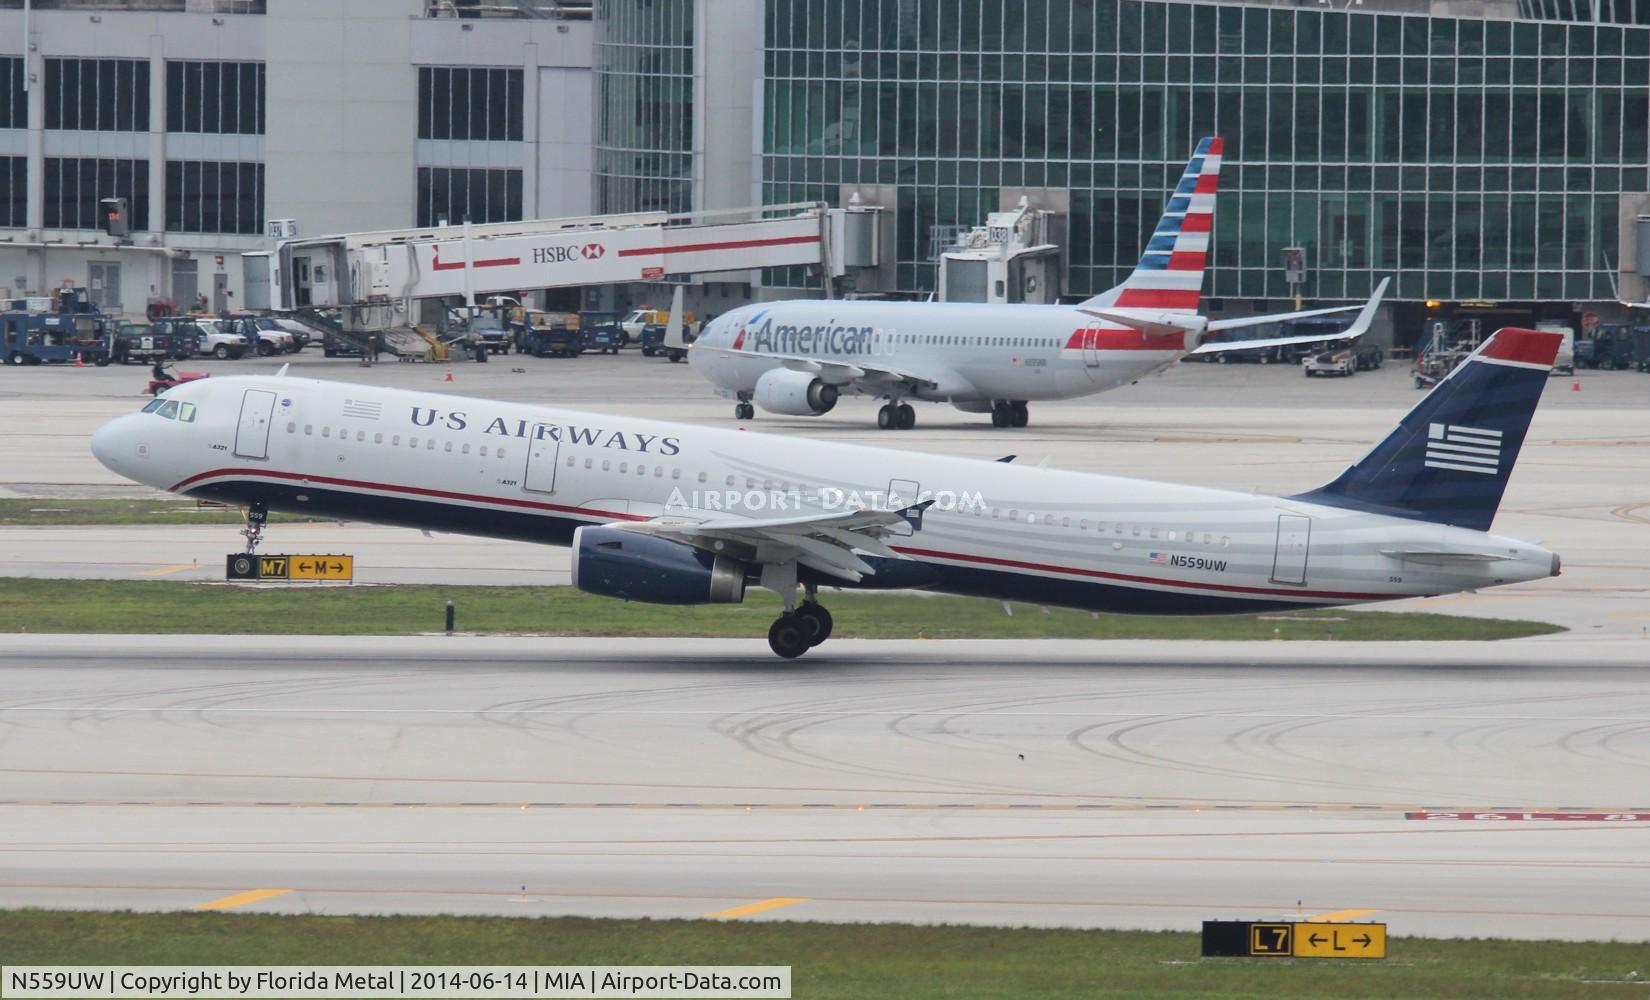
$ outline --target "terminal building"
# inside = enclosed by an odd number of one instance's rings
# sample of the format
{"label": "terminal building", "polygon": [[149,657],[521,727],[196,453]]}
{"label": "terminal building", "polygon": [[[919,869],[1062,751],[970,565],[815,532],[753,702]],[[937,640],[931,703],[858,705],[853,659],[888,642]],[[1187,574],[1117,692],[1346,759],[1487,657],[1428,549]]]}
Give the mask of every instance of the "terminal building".
{"label": "terminal building", "polygon": [[[138,313],[153,296],[234,305],[241,251],[268,248],[271,220],[294,220],[302,234],[637,211],[697,212],[803,201],[884,206],[883,266],[861,281],[860,291],[924,297],[937,287],[937,257],[959,232],[1022,200],[1061,218],[1061,294],[1082,297],[1115,284],[1133,263],[1197,137],[1219,133],[1228,141],[1207,291],[1218,311],[1277,310],[1298,291],[1310,302],[1363,298],[1383,276],[1395,276],[1385,335],[1409,344],[1432,316],[1482,316],[1489,322],[1634,316],[1621,302],[1650,299],[1650,237],[1640,254],[1639,216],[1650,216],[1650,27],[1647,0],[1369,0],[1356,6],[1120,0],[384,0],[362,5],[299,0],[0,0],[0,284],[20,293],[77,282],[108,308]],[[700,286],[701,303],[820,293],[818,276],[796,267]],[[130,199],[131,242],[117,247],[100,231],[99,200],[111,195]],[[1305,284],[1285,284],[1284,248],[1304,249]]]}

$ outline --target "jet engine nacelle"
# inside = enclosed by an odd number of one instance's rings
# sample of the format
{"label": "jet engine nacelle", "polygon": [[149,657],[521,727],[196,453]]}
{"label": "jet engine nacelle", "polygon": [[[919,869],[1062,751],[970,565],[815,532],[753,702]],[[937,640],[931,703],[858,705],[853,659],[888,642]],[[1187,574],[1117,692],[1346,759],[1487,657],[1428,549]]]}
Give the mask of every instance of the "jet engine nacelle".
{"label": "jet engine nacelle", "polygon": [[610,526],[583,526],[575,530],[572,545],[572,582],[579,590],[596,595],[659,604],[685,605],[742,602],[745,588],[745,565],[735,560],[701,550],[685,543]]}
{"label": "jet engine nacelle", "polygon": [[824,383],[812,374],[777,367],[762,374],[755,383],[752,400],[765,411],[786,415],[821,415],[830,411],[835,405],[840,394],[837,387]]}

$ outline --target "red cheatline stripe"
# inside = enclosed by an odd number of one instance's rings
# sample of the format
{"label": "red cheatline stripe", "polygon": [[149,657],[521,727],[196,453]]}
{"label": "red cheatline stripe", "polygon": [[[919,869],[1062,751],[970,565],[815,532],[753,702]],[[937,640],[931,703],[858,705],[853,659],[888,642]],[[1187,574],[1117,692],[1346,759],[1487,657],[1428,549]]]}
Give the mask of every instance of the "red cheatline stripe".
{"label": "red cheatline stripe", "polygon": [[1119,296],[1115,306],[1122,307],[1133,307],[1183,309],[1195,310],[1198,306],[1200,294],[1198,290],[1156,289],[1132,287],[1125,287]]}
{"label": "red cheatline stripe", "polygon": [[1168,351],[1179,352],[1185,350],[1183,337],[1179,334],[1157,334],[1143,333],[1134,329],[1081,329],[1070,335],[1065,349],[1081,349],[1089,346],[1088,338],[1095,335],[1096,341],[1091,345],[1096,349],[1104,351]]}
{"label": "red cheatline stripe", "polygon": [[192,485],[208,479],[238,476],[251,476],[277,479],[306,484],[313,484],[379,491],[538,510],[572,513],[626,520],[646,520],[646,516],[554,504],[518,498],[504,498],[449,491],[370,482],[315,475],[303,475],[274,470],[253,468],[228,468],[204,472],[190,477],[169,488],[173,492],[180,492]]}
{"label": "red cheatline stripe", "polygon": [[618,255],[622,257],[725,250],[816,243],[821,239],[818,235],[795,237],[693,244],[652,248],[640,248],[620,250]]}
{"label": "red cheatline stripe", "polygon": [[1650,822],[1650,812],[1557,811],[1406,811],[1405,818],[1411,820],[1444,820],[1517,821],[1620,822]]}
{"label": "red cheatline stripe", "polygon": [[1205,212],[1189,214],[1184,217],[1181,227],[1181,232],[1188,233],[1206,233],[1211,231],[1213,214]]}
{"label": "red cheatline stripe", "polygon": [[1222,155],[1224,146],[1224,141],[1222,137],[1213,137],[1207,155]]}
{"label": "red cheatline stripe", "polygon": [[[523,499],[495,497],[448,491],[253,468],[225,468],[197,474],[175,484],[169,491],[177,492],[208,479],[238,476],[252,476],[297,482],[395,493],[635,521],[646,521],[646,516],[553,504]],[[1230,585],[1185,582],[973,555],[895,546],[895,550],[905,554],[958,561],[1194,590],[1344,600],[1386,600],[1428,595],[1394,594],[1366,594],[1259,588]]]}
{"label": "red cheatline stripe", "polygon": [[1398,594],[1369,594],[1247,587],[1243,586],[1179,581],[1077,568],[1058,566],[992,557],[895,546],[895,550],[904,554],[997,566],[1187,589],[1275,596],[1282,596],[1364,601],[1400,599],[1420,595]]}
{"label": "red cheatline stripe", "polygon": [[1182,271],[1198,271],[1204,269],[1206,256],[1204,251],[1179,251],[1172,254],[1167,269]]}
{"label": "red cheatline stripe", "polygon": [[1515,328],[1504,328],[1497,331],[1483,347],[1480,356],[1487,360],[1503,360],[1551,367],[1564,337],[1561,333]]}
{"label": "red cheatline stripe", "polygon": [[1217,192],[1218,178],[1218,174],[1214,173],[1205,173],[1200,176],[1194,190],[1194,194],[1212,194]]}

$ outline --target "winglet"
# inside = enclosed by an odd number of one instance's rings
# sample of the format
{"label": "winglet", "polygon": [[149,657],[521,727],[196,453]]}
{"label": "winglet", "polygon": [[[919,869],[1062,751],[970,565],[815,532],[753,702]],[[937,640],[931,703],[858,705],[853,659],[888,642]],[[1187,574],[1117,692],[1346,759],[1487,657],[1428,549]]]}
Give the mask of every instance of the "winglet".
{"label": "winglet", "polygon": [[684,349],[690,346],[684,341],[683,326],[683,308],[684,290],[682,286],[678,285],[673,292],[671,309],[663,342],[663,346],[669,348]]}

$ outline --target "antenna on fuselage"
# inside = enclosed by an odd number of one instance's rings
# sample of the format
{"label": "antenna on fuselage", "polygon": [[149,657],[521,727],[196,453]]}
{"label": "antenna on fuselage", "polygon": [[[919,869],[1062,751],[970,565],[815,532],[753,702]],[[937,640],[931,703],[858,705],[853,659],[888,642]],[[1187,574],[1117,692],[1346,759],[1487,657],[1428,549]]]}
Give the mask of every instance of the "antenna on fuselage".
{"label": "antenna on fuselage", "polygon": [[276,377],[282,377],[286,375],[290,366],[290,362],[284,363],[276,373]]}

